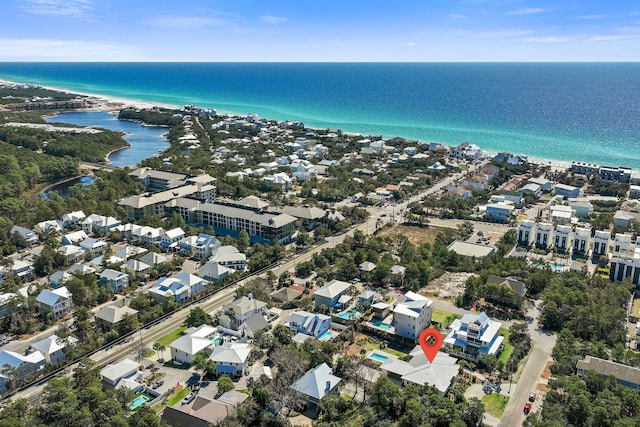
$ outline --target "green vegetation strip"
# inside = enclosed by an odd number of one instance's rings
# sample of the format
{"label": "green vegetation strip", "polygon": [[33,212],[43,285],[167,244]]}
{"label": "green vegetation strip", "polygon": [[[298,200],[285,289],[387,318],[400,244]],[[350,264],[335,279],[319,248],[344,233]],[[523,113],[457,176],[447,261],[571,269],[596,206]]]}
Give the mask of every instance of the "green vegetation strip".
{"label": "green vegetation strip", "polygon": [[515,348],[511,345],[510,340],[510,332],[506,329],[502,328],[499,330],[499,334],[505,337],[504,342],[503,340],[504,349],[500,356],[498,360],[501,362],[506,364],[509,359],[513,353]]}
{"label": "green vegetation strip", "polygon": [[482,401],[485,406],[485,411],[492,416],[497,418],[501,418],[509,400],[508,396],[497,394],[490,394],[482,397]]}
{"label": "green vegetation strip", "polygon": [[172,406],[176,404],[182,400],[191,391],[187,388],[185,388],[180,391],[169,397],[167,404],[168,406]]}
{"label": "green vegetation strip", "polygon": [[443,326],[447,326],[451,323],[456,319],[460,319],[461,316],[450,312],[435,308],[432,314],[432,322],[436,322]]}
{"label": "green vegetation strip", "polygon": [[156,341],[167,347],[169,347],[171,343],[177,339],[187,328],[188,327],[184,326],[178,328],[167,334],[163,336],[159,339]]}

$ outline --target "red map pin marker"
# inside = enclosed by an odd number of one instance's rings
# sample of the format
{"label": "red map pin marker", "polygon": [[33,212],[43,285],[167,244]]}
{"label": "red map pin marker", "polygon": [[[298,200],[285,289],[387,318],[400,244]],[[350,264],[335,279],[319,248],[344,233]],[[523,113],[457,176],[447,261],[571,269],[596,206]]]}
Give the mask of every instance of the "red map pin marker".
{"label": "red map pin marker", "polygon": [[441,347],[443,343],[443,338],[441,334],[437,329],[433,328],[428,328],[423,330],[419,336],[418,342],[423,351],[430,363],[432,363]]}

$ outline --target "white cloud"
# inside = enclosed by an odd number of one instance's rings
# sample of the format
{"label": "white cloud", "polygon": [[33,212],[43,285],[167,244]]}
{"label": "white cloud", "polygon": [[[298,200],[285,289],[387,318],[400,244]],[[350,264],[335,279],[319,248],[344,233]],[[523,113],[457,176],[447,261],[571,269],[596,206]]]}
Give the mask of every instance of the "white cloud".
{"label": "white cloud", "polygon": [[548,37],[534,37],[525,39],[526,42],[535,43],[564,43],[569,42],[572,40],[570,38],[566,37],[556,37],[550,36]]}
{"label": "white cloud", "polygon": [[595,36],[591,37],[586,40],[587,42],[591,42],[610,41],[618,40],[622,37],[619,36],[613,35],[601,35],[599,36]]}
{"label": "white cloud", "polygon": [[84,61],[88,62],[95,61],[141,61],[152,60],[140,50],[134,47],[110,42],[96,41],[45,39],[34,38],[30,39],[20,39],[0,38],[0,50],[5,61]]}
{"label": "white cloud", "polygon": [[260,21],[264,23],[269,24],[275,25],[284,23],[289,21],[289,19],[285,17],[269,15],[265,15],[260,17]]}
{"label": "white cloud", "polygon": [[608,15],[600,14],[593,14],[591,15],[581,15],[572,17],[569,19],[578,20],[599,20],[608,17]]}
{"label": "white cloud", "polygon": [[421,43],[413,42],[407,42],[403,44],[405,45],[403,46],[419,46],[420,44]]}
{"label": "white cloud", "polygon": [[163,28],[190,30],[201,29],[209,27],[215,27],[235,23],[231,20],[220,17],[176,16],[160,16],[147,20],[146,24],[151,26]]}
{"label": "white cloud", "polygon": [[44,15],[65,16],[84,16],[92,9],[91,0],[28,0],[28,5],[22,6],[20,9],[28,13]]}
{"label": "white cloud", "polygon": [[525,15],[529,15],[543,13],[550,11],[552,9],[538,8],[520,8],[507,13],[509,15],[520,16]]}

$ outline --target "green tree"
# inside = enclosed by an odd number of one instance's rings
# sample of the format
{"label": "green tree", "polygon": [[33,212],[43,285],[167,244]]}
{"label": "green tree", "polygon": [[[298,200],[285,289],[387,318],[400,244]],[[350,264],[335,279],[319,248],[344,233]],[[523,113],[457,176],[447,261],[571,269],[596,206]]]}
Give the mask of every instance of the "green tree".
{"label": "green tree", "polygon": [[198,327],[205,324],[209,325],[212,324],[212,317],[207,313],[200,307],[196,307],[191,309],[184,323],[189,327]]}
{"label": "green tree", "polygon": [[204,377],[207,373],[214,372],[216,368],[215,362],[209,359],[209,356],[204,349],[196,354],[194,358],[192,363],[192,367],[197,370],[201,371],[201,377]]}
{"label": "green tree", "polygon": [[222,376],[217,382],[218,394],[222,394],[235,388],[235,386],[233,382],[230,377]]}

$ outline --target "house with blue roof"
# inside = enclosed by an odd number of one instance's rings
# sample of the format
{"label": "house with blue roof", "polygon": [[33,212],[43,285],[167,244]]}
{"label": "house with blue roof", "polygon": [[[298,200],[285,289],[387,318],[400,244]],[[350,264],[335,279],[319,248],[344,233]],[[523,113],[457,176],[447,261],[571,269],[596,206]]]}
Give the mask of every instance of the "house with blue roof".
{"label": "house with blue roof", "polygon": [[297,333],[301,333],[318,338],[322,336],[331,326],[331,317],[321,314],[316,314],[303,311],[295,311],[290,314],[288,325],[290,330],[295,334]]}
{"label": "house with blue roof", "polygon": [[291,388],[299,392],[311,406],[317,406],[326,395],[334,391],[338,390],[337,386],[341,382],[341,378],[334,375],[331,368],[325,363],[322,364],[308,371],[299,379],[292,384]]}
{"label": "house with blue roof", "polygon": [[450,326],[451,331],[444,340],[444,344],[453,350],[452,355],[470,360],[478,360],[481,355],[489,355],[498,357],[502,351],[504,337],[499,334],[499,330],[503,325],[499,322],[491,320],[484,312],[478,315],[474,314],[466,314],[460,319],[456,319]]}

